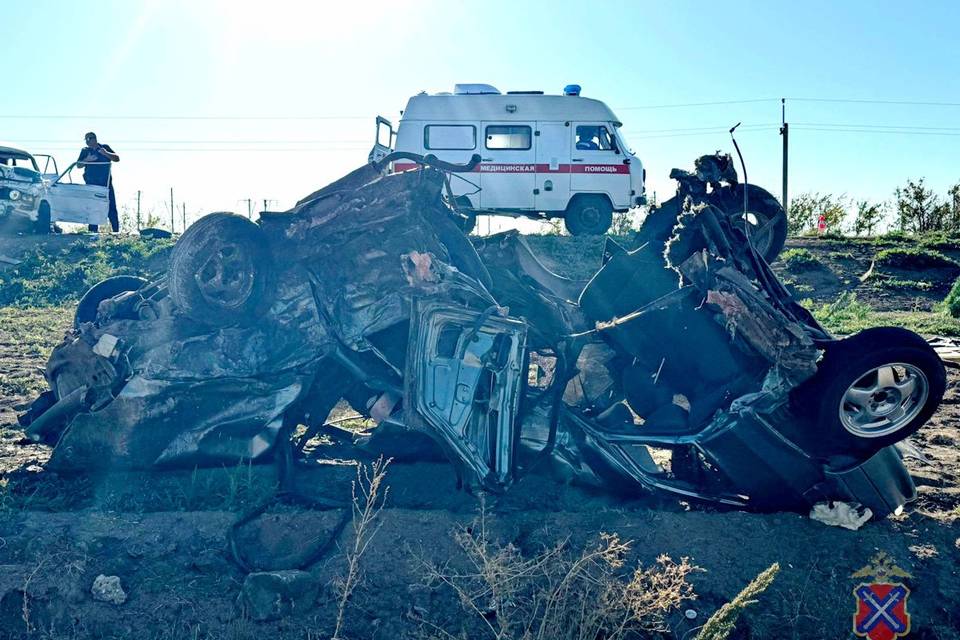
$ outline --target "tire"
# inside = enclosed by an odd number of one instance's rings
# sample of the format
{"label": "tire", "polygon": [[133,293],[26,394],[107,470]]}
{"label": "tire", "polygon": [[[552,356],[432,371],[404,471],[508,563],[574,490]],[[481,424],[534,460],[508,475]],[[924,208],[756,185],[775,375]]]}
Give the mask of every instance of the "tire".
{"label": "tire", "polygon": [[35,230],[37,234],[44,235],[50,234],[52,221],[50,204],[46,201],[42,201],[39,206],[38,213],[38,218],[35,224]]}
{"label": "tire", "polygon": [[[766,190],[754,185],[747,185],[747,219],[750,223],[750,240],[757,252],[769,263],[774,261],[782,249],[786,240],[788,225],[786,213],[778,200]],[[744,229],[743,199],[744,185],[738,184],[731,189],[726,190],[719,205],[730,217],[738,228]]]}
{"label": "tire", "polygon": [[804,443],[815,455],[832,456],[852,455],[864,458],[915,433],[935,412],[943,396],[946,385],[945,369],[937,354],[920,336],[901,328],[880,326],[827,345],[816,375],[793,391],[791,400],[795,409],[813,420]]}
{"label": "tire", "polygon": [[575,236],[584,235],[602,235],[608,231],[612,223],[613,208],[606,196],[590,195],[588,196],[578,196],[569,204],[564,216],[565,225],[570,234]]}
{"label": "tire", "polygon": [[246,218],[226,211],[207,215],[196,222],[183,233],[172,250],[168,272],[168,292],[174,303],[184,315],[196,321],[213,326],[221,326],[251,323],[268,308],[273,273],[266,241],[261,227]]}
{"label": "tire", "polygon": [[144,228],[138,232],[140,237],[150,239],[170,239],[173,235],[170,231],[159,228]]}
{"label": "tire", "polygon": [[108,278],[91,287],[83,296],[78,304],[75,314],[74,323],[74,328],[78,328],[83,322],[92,322],[96,320],[99,304],[103,301],[125,292],[137,290],[149,282],[145,279],[137,276],[122,275]]}

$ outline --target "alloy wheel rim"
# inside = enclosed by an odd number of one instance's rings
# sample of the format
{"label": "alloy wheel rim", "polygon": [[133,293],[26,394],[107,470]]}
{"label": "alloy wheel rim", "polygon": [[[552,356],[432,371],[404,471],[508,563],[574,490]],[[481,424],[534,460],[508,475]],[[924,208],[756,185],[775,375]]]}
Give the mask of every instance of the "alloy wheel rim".
{"label": "alloy wheel rim", "polygon": [[905,363],[891,363],[875,367],[861,376],[848,387],[841,400],[839,410],[840,421],[847,431],[856,436],[866,438],[876,438],[893,434],[908,425],[921,412],[929,393],[929,383],[923,371],[914,365]]}

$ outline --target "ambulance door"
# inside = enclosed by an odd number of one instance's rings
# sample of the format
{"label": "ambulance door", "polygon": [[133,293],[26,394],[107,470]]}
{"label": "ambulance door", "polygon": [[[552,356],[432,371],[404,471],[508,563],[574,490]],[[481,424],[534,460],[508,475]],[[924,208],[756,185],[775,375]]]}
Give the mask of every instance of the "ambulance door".
{"label": "ambulance door", "polygon": [[629,207],[630,199],[630,166],[624,163],[625,155],[618,147],[610,124],[579,122],[572,125],[571,176],[571,194],[584,193],[604,193],[608,194],[615,209],[625,209]]}
{"label": "ambulance door", "polygon": [[542,212],[556,212],[565,210],[570,198],[570,172],[569,174],[571,147],[570,124],[561,122],[539,122],[535,135],[536,157],[537,169],[535,191],[535,202],[536,210]]}
{"label": "ambulance door", "polygon": [[533,123],[510,123],[482,122],[483,138],[480,169],[481,184],[480,203],[482,209],[529,210],[535,209],[536,158]]}

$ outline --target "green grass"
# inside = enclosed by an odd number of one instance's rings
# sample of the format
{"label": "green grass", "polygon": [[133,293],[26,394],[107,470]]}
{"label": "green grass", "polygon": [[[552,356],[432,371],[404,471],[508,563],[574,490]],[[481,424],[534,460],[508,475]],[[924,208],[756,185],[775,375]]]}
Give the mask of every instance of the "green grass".
{"label": "green grass", "polygon": [[831,332],[840,335],[849,335],[874,326],[899,326],[923,335],[960,336],[960,320],[940,313],[915,311],[875,311],[868,305],[858,300],[854,294],[844,293],[834,303],[818,304],[808,299],[800,302],[811,311],[816,319]]}
{"label": "green grass", "polygon": [[875,272],[865,281],[880,289],[899,291],[930,291],[936,286],[932,282],[907,279],[901,279]]}
{"label": "green grass", "polygon": [[46,389],[46,383],[40,370],[52,350],[60,341],[72,322],[72,307],[0,307],[0,326],[2,330],[0,341],[0,396],[5,397],[32,395]]}
{"label": "green grass", "polygon": [[953,318],[960,318],[960,278],[953,284],[953,286],[943,302],[943,311],[949,316]]}
{"label": "green grass", "polygon": [[813,253],[806,249],[802,248],[795,248],[784,251],[780,254],[779,259],[789,271],[800,272],[807,271],[821,267],[822,263]]}
{"label": "green grass", "polygon": [[898,247],[882,250],[876,254],[875,260],[877,265],[896,268],[906,269],[960,268],[960,264],[951,258],[935,250],[913,247]]}
{"label": "green grass", "polygon": [[54,253],[43,247],[39,247],[21,257],[21,263],[0,273],[0,306],[16,305],[27,306],[61,305],[79,299],[91,286],[108,277],[123,274],[146,276],[154,275],[154,271],[165,269],[166,256],[173,244],[173,240],[147,240],[132,236],[103,236],[94,243],[83,238]]}

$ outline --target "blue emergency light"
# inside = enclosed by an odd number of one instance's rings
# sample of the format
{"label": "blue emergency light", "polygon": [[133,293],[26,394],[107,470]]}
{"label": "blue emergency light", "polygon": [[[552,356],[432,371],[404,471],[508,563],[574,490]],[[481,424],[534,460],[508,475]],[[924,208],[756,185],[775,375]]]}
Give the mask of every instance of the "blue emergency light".
{"label": "blue emergency light", "polygon": [[563,94],[567,96],[579,96],[581,91],[581,86],[577,84],[571,84],[565,86],[563,90]]}

